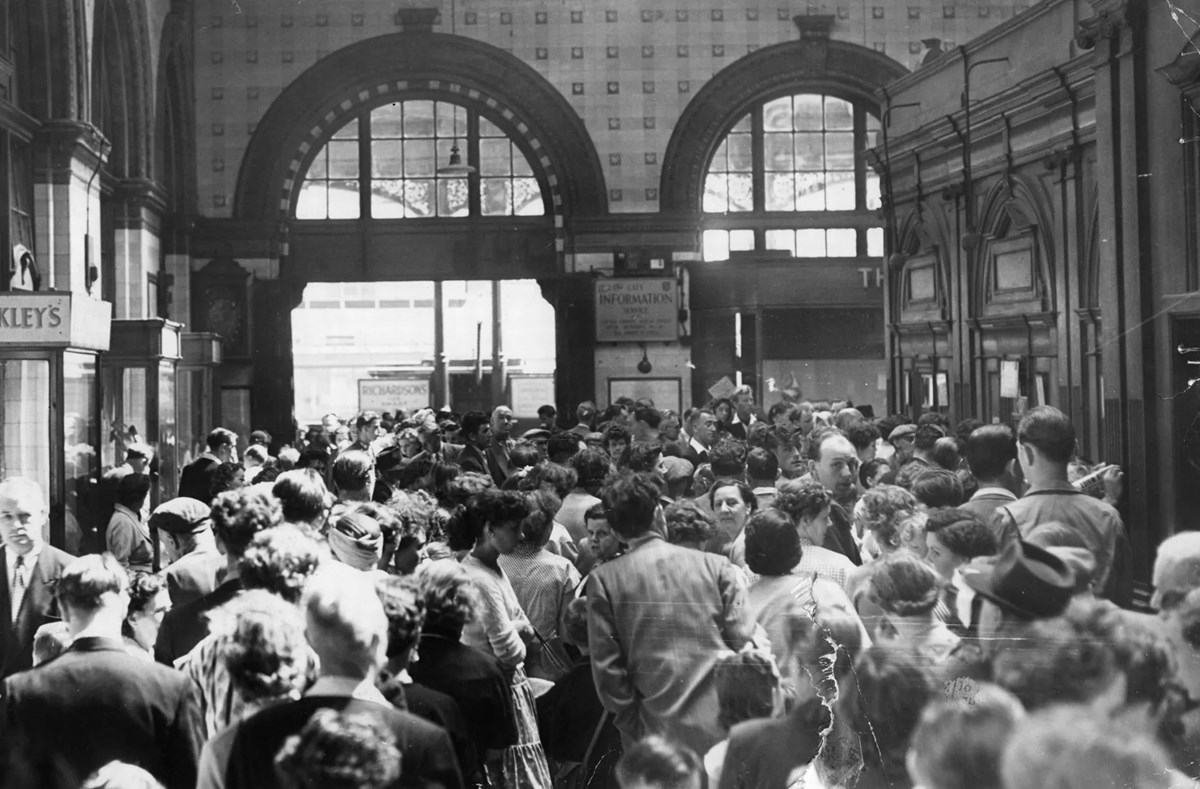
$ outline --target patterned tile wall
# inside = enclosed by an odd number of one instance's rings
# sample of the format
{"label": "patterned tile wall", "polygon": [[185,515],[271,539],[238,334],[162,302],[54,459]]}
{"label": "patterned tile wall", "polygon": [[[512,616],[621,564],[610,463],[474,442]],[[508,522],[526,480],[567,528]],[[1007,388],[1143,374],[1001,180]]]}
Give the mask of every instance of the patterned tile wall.
{"label": "patterned tile wall", "polygon": [[[1025,9],[1029,3],[990,3],[980,0],[835,0],[801,3],[744,1],[642,0],[465,0],[442,3],[442,22],[436,29],[484,41],[513,53],[541,73],[567,97],[586,124],[604,168],[613,212],[657,212],[661,161],[678,116],[710,77],[755,49],[798,37],[792,17],[804,13],[836,15],[832,36],[877,50],[914,69],[928,52],[924,39],[940,38],[944,49],[963,43]],[[201,210],[211,217],[230,217],[238,168],[254,126],[287,84],[328,53],[370,37],[399,29],[394,15],[399,6],[430,7],[440,0],[309,0],[199,0],[196,5],[196,73],[198,176]]]}

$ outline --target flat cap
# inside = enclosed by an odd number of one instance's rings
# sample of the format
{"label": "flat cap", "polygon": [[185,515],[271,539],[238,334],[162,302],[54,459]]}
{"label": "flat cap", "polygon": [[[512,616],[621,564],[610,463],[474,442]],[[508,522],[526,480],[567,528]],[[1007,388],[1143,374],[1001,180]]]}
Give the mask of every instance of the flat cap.
{"label": "flat cap", "polygon": [[910,423],[900,425],[893,429],[886,439],[891,442],[903,437],[915,435],[917,431],[917,426]]}
{"label": "flat cap", "polygon": [[210,527],[210,506],[199,500],[186,497],[180,497],[163,503],[157,507],[149,517],[148,524],[151,528],[174,534],[188,534],[201,532]]}

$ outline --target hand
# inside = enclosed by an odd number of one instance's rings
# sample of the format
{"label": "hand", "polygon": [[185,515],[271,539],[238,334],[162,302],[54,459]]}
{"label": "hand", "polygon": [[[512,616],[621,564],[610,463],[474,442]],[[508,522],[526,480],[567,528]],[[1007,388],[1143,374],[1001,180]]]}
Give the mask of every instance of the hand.
{"label": "hand", "polygon": [[1115,465],[1111,465],[1106,470],[1102,476],[1102,481],[1104,492],[1104,498],[1105,502],[1113,506],[1117,505],[1123,495],[1125,483],[1125,475],[1120,466]]}

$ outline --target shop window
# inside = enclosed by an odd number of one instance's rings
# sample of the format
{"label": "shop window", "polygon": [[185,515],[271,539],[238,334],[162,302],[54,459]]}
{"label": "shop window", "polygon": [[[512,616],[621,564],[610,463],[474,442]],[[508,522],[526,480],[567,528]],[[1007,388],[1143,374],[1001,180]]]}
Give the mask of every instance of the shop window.
{"label": "shop window", "polygon": [[[734,123],[714,152],[706,173],[702,209],[706,215],[705,260],[723,260],[736,248],[730,235],[728,250],[715,230],[724,223],[717,217],[750,214],[758,216],[753,249],[785,251],[798,258],[838,258],[883,256],[883,233],[875,213],[881,206],[878,177],[867,167],[863,153],[870,143],[870,137],[878,128],[878,121],[863,107],[836,96],[819,94],[782,95],[762,102]],[[797,227],[796,216],[804,217],[803,227]]]}
{"label": "shop window", "polygon": [[[546,201],[532,165],[522,149],[496,123],[475,110],[455,103],[428,99],[412,99],[367,109],[343,125],[312,158],[302,181],[295,210],[297,219],[412,219],[481,216],[543,216],[546,212]],[[463,166],[455,171],[447,167],[453,149]]]}

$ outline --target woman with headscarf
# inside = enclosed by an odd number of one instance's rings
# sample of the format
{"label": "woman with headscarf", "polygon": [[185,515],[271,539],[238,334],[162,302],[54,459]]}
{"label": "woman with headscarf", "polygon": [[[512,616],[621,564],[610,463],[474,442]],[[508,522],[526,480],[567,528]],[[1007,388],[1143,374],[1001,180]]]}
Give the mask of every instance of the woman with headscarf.
{"label": "woman with headscarf", "polygon": [[377,569],[383,554],[384,540],[382,530],[375,519],[360,509],[354,508],[345,511],[335,519],[328,532],[327,538],[331,554],[334,560],[365,573],[386,574]]}

